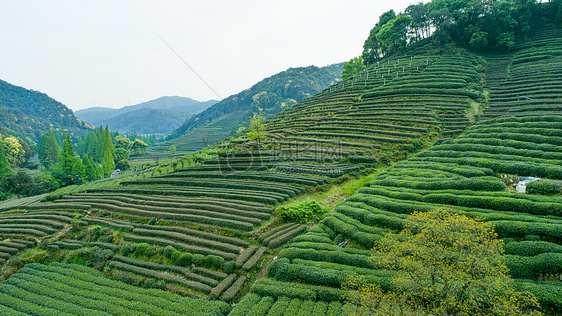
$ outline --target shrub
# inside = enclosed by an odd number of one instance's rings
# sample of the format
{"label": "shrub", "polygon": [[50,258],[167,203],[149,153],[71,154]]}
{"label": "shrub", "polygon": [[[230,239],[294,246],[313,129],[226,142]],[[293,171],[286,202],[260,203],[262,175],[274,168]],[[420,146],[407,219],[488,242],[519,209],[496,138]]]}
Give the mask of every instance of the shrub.
{"label": "shrub", "polygon": [[296,236],[302,233],[306,230],[306,226],[304,225],[300,225],[296,227],[295,227],[279,236],[276,237],[270,240],[266,245],[270,248],[276,248],[290,240],[295,236]]}
{"label": "shrub", "polygon": [[315,220],[319,220],[323,214],[329,211],[323,207],[313,200],[309,201],[303,201],[296,204],[278,207],[276,211],[277,216],[283,219],[287,219],[301,223],[304,223]]}
{"label": "shrub", "polygon": [[170,257],[171,257],[172,263],[179,265],[181,265],[177,262],[179,262],[179,259],[182,254],[182,252],[178,250],[177,250],[173,252]]}
{"label": "shrub", "polygon": [[269,311],[267,315],[268,316],[281,316],[286,315],[285,312],[287,309],[289,305],[291,300],[289,298],[285,297],[280,297],[273,305]]}
{"label": "shrub", "polygon": [[240,276],[234,283],[234,284],[227,289],[221,296],[221,300],[228,301],[234,298],[238,293],[244,284],[246,280],[246,276]]}
{"label": "shrub", "polygon": [[217,298],[223,293],[225,289],[229,288],[234,282],[236,280],[237,276],[236,274],[231,274],[221,282],[214,288],[212,290],[210,294],[211,297]]}
{"label": "shrub", "polygon": [[513,242],[507,243],[504,247],[505,253],[509,255],[528,256],[535,256],[544,253],[562,253],[562,245],[560,245],[553,243],[541,241],[523,241],[519,242]]}
{"label": "shrub", "polygon": [[200,254],[194,254],[191,259],[193,264],[197,266],[204,266],[205,262],[205,256]]}
{"label": "shrub", "polygon": [[134,255],[137,256],[144,256],[142,255],[149,257],[153,256],[156,252],[156,250],[151,246],[147,243],[141,243],[139,244],[133,245],[134,251]]}
{"label": "shrub", "polygon": [[266,247],[262,247],[258,249],[250,259],[246,262],[244,264],[242,267],[244,270],[248,271],[254,268],[263,254],[267,251],[267,248]]}
{"label": "shrub", "polygon": [[164,248],[163,255],[169,258],[171,258],[172,254],[177,250],[173,247],[171,246],[167,246]]}
{"label": "shrub", "polygon": [[223,265],[223,271],[226,273],[232,273],[234,271],[235,265],[235,261],[232,260],[227,262]]}
{"label": "shrub", "polygon": [[258,247],[252,246],[241,253],[236,260],[235,265],[237,269],[241,268],[244,264],[258,249]]}
{"label": "shrub", "polygon": [[[190,253],[183,253],[178,257],[177,264],[177,265],[187,267],[191,265],[193,255]],[[201,254],[200,256],[202,256]]]}
{"label": "shrub", "polygon": [[504,255],[504,261],[509,270],[512,277],[523,279],[534,279],[544,273],[555,274],[562,272],[562,253],[544,253],[530,257],[526,257],[511,255]]}
{"label": "shrub", "polygon": [[211,268],[222,268],[225,262],[224,258],[217,256],[213,255],[209,255],[205,257],[204,261],[204,265]]}
{"label": "shrub", "polygon": [[268,296],[275,298],[285,297],[294,298],[305,300],[317,301],[318,300],[328,302],[335,301],[339,301],[343,299],[342,296],[343,291],[339,289],[310,285],[275,281],[269,280],[261,279],[256,281],[250,290],[250,292],[255,293],[263,297]]}
{"label": "shrub", "polygon": [[559,191],[557,188],[551,181],[547,180],[538,180],[540,181],[535,181],[531,182],[526,185],[526,193],[533,194],[550,195],[555,194]]}

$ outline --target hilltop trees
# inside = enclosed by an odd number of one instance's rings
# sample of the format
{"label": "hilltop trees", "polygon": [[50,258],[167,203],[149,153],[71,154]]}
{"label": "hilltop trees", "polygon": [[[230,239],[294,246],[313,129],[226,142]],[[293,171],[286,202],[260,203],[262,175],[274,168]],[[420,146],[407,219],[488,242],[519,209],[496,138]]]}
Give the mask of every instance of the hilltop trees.
{"label": "hilltop trees", "polygon": [[[496,1],[482,0],[434,0],[426,4],[420,3],[411,5],[402,13],[396,14],[392,10],[381,15],[365,42],[362,56],[365,64],[370,65],[376,62],[385,55],[403,51],[406,47],[431,36],[433,41],[442,45],[451,42],[464,47],[476,50],[488,49],[507,50],[513,46],[517,36],[525,36],[530,30],[530,20],[538,16],[538,5],[536,0],[509,1],[505,0]],[[554,16],[562,16],[560,1],[554,1],[551,6]]]}
{"label": "hilltop trees", "polygon": [[379,60],[383,55],[382,47],[380,42],[376,37],[383,25],[396,17],[394,10],[391,10],[386,12],[380,16],[378,21],[375,26],[370,32],[369,36],[364,44],[364,49],[362,54],[362,58],[365,64],[368,65],[373,64]]}

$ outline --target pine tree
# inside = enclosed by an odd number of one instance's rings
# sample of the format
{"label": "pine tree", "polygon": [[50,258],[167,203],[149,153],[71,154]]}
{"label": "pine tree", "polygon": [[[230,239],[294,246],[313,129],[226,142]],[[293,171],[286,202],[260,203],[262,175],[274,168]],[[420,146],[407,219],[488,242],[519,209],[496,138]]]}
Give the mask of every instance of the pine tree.
{"label": "pine tree", "polygon": [[96,157],[98,157],[98,151],[97,153],[98,147],[98,143],[99,141],[97,136],[95,132],[90,135],[89,139],[88,146],[86,153],[89,157],[95,161],[99,162],[100,160]]}
{"label": "pine tree", "polygon": [[58,160],[59,153],[60,149],[56,139],[56,136],[53,130],[51,130],[42,137],[39,148],[39,159],[47,168],[51,168]]}
{"label": "pine tree", "polygon": [[95,132],[98,140],[96,146],[96,156],[94,157],[94,161],[101,162],[104,156],[105,144],[105,133],[103,127],[100,126]]}
{"label": "pine tree", "polygon": [[115,162],[116,156],[115,152],[115,148],[112,141],[111,134],[108,128],[108,126],[107,125],[105,130],[104,145],[104,152],[108,152],[111,156],[114,162]]}
{"label": "pine tree", "polygon": [[108,128],[106,126],[106,129],[102,131],[104,135],[103,141],[104,147],[103,153],[102,164],[104,172],[104,177],[109,177],[115,168],[115,157],[116,159],[115,149],[112,142],[110,133]]}
{"label": "pine tree", "polygon": [[63,142],[63,150],[61,154],[62,156],[62,164],[63,172],[68,175],[73,175],[73,166],[75,163],[75,157],[74,148],[71,141],[70,137],[71,136],[67,133]]}
{"label": "pine tree", "polygon": [[102,160],[103,173],[104,177],[109,177],[115,168],[115,163],[113,159],[110,154],[106,152]]}
{"label": "pine tree", "polygon": [[94,181],[102,178],[103,174],[102,175],[102,170],[100,170],[100,168],[88,155],[84,155],[83,160],[85,179],[88,181]]}
{"label": "pine tree", "polygon": [[78,157],[74,157],[74,160],[72,164],[72,171],[71,173],[74,178],[74,183],[78,183],[84,178],[85,170],[82,162],[80,158]]}

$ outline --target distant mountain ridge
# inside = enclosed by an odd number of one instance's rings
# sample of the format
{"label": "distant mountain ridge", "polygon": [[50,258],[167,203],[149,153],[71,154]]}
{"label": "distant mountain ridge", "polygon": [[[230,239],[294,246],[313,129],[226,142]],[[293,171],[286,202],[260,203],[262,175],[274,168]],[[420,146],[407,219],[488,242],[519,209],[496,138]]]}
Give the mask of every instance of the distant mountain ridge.
{"label": "distant mountain ridge", "polygon": [[172,96],[165,96],[153,100],[134,105],[127,106],[117,109],[102,107],[94,107],[76,111],[76,115],[82,120],[87,122],[95,126],[106,125],[112,130],[123,132],[135,132],[143,134],[149,134],[168,133],[181,125],[185,119],[204,110],[219,101],[212,100],[201,102],[186,97]]}
{"label": "distant mountain ridge", "polygon": [[92,127],[78,119],[70,109],[60,102],[53,99],[44,93],[14,85],[0,79],[0,128],[2,128],[9,134],[21,137],[30,143],[34,142],[38,143],[40,139],[45,133],[51,129],[66,130],[72,133],[80,133]]}
{"label": "distant mountain ridge", "polygon": [[343,70],[343,63],[321,67],[311,66],[305,67],[291,68],[262,80],[251,87],[237,94],[226,98],[202,112],[189,118],[181,126],[165,138],[171,140],[179,148],[190,151],[199,149],[229,136],[240,127],[246,127],[252,115],[261,109],[267,117],[271,116],[319,92],[323,89],[341,80],[341,74]]}

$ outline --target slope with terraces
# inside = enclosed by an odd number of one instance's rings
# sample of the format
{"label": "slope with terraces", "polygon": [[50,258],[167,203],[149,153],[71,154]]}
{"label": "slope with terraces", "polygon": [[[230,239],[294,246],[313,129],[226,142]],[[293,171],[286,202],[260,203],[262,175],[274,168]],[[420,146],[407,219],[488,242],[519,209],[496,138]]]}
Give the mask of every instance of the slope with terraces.
{"label": "slope with terraces", "polygon": [[[505,179],[532,175],[552,179],[562,179],[562,137],[557,75],[560,71],[556,31],[549,29],[531,35],[541,39],[519,44],[513,53],[494,56],[486,67],[481,58],[460,50],[438,53],[423,45],[406,55],[387,57],[354,77],[330,87],[266,121],[266,141],[229,141],[205,151],[214,155],[197,166],[177,168],[175,172],[114,182],[114,186],[88,186],[71,194],[52,195],[48,199],[2,205],[0,236],[13,239],[4,244],[4,269],[10,269],[25,246],[39,244],[55,258],[73,258],[104,271],[106,275],[134,284],[159,288],[194,297],[240,302],[231,315],[262,314],[280,315],[300,311],[308,315],[340,315],[343,305],[340,285],[353,271],[389,290],[394,273],[378,269],[369,259],[372,245],[386,233],[400,230],[408,213],[449,206],[453,211],[493,223],[506,244],[506,262],[518,287],[533,292],[545,308],[560,309],[561,286],[553,279],[560,276],[562,202],[558,196],[516,195],[506,190]],[[332,186],[354,175],[369,173],[386,167],[376,178],[329,213],[314,227],[276,221],[273,208],[297,197]],[[2,286],[1,306],[16,306]],[[19,274],[23,278],[45,267],[31,266]],[[263,274],[273,252],[279,258]],[[28,285],[15,278],[11,290]],[[75,266],[52,268],[53,275]],[[531,78],[541,83],[537,85],[524,84]],[[523,102],[515,93],[532,99]]]}
{"label": "slope with terraces", "polygon": [[[303,308],[306,301],[341,302],[341,285],[351,273],[355,273],[387,290],[394,289],[392,279],[397,272],[383,270],[370,258],[372,245],[388,232],[397,232],[404,228],[406,216],[416,211],[423,212],[443,207],[494,225],[496,231],[505,243],[505,255],[503,259],[515,281],[514,287],[534,293],[545,311],[561,311],[562,281],[562,199],[558,196],[512,193],[507,187],[514,180],[529,176],[558,180],[562,178],[562,124],[559,77],[562,67],[558,55],[561,32],[544,25],[534,33],[528,42],[518,44],[512,53],[491,56],[486,81],[486,89],[489,93],[489,103],[475,124],[467,128],[454,139],[445,140],[440,144],[396,164],[384,171],[325,217],[319,224],[293,240],[289,247],[281,250],[277,261],[269,266],[268,275],[272,280],[261,280],[255,283],[245,299],[260,303],[248,306],[243,304],[235,310],[251,312],[266,298],[272,298],[271,311],[287,297],[300,300]],[[367,91],[361,99],[374,94]],[[518,95],[529,97],[533,100],[522,99]]]}

